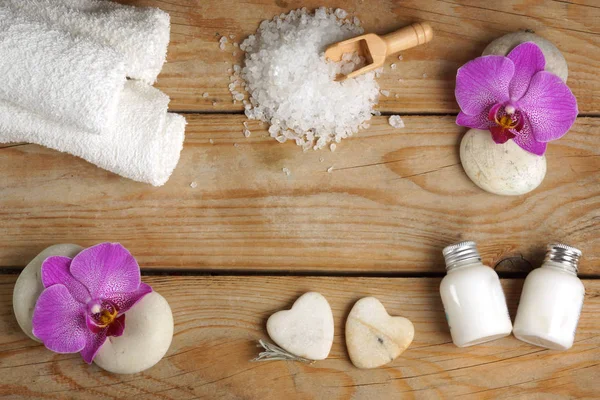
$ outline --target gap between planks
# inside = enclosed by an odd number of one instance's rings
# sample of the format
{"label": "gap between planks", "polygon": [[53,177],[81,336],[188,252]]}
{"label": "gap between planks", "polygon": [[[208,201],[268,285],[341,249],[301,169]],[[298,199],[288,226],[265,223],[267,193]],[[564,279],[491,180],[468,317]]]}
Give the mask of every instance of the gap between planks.
{"label": "gap between planks", "polygon": [[[339,278],[378,278],[409,279],[420,279],[443,278],[447,272],[433,272],[429,271],[417,272],[370,272],[350,271],[344,272],[309,270],[293,271],[283,270],[279,271],[269,270],[238,270],[170,269],[145,269],[141,268],[141,276],[174,277],[249,277],[294,277]],[[523,279],[527,276],[529,272],[518,272],[496,271],[501,279]],[[12,275],[19,274],[23,268],[22,266],[11,266],[0,268],[0,275]],[[592,280],[600,280],[600,274],[578,274],[579,279]]]}

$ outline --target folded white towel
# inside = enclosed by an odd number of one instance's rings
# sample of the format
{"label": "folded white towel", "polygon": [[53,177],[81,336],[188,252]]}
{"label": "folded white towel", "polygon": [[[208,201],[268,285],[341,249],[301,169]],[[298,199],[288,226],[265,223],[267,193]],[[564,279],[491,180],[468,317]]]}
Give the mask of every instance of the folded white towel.
{"label": "folded white towel", "polygon": [[78,156],[100,167],[133,180],[161,186],[167,181],[178,162],[183,144],[186,121],[181,115],[166,113],[169,98],[157,89],[138,81],[128,81],[123,91],[118,109],[114,132],[101,135],[91,135],[83,133],[77,129],[56,123],[4,102],[0,102],[0,143],[19,142],[34,143]]}
{"label": "folded white towel", "polygon": [[126,81],[123,58],[121,54],[106,46],[82,37],[74,37],[65,32],[50,28],[44,24],[29,21],[13,13],[8,9],[0,8],[0,100],[28,109],[61,123],[77,126],[90,132],[98,134],[111,129],[122,89]]}
{"label": "folded white towel", "polygon": [[126,72],[128,77],[142,80],[150,84],[154,83],[163,66],[166,58],[167,48],[170,38],[170,19],[169,14],[157,8],[127,6],[109,1],[87,0],[1,0],[0,4],[8,7],[29,19],[33,19],[47,23],[51,26],[64,30],[76,35],[83,35],[112,47],[125,56]]}

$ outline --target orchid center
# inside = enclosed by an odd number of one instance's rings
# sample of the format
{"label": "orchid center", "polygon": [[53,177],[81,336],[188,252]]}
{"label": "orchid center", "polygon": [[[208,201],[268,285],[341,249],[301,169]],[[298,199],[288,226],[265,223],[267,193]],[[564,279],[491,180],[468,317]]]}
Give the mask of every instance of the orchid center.
{"label": "orchid center", "polygon": [[96,302],[91,305],[90,309],[92,322],[99,328],[103,328],[108,326],[114,322],[118,315],[118,308],[110,301],[105,300],[101,302]]}

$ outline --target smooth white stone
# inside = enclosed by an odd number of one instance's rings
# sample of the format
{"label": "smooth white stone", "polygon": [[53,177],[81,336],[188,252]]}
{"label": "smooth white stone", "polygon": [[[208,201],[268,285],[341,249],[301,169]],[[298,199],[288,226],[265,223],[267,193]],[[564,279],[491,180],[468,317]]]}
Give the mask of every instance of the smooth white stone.
{"label": "smooth white stone", "polygon": [[167,300],[156,292],[151,292],[125,313],[125,329],[123,335],[118,337],[109,337],[97,353],[94,362],[103,369],[118,374],[131,374],[143,371],[153,366],[161,360],[168,350],[172,340],[174,327],[172,312]]}
{"label": "smooth white stone", "polygon": [[512,139],[503,144],[497,144],[493,141],[490,131],[471,129],[463,137],[460,148],[460,159],[465,172],[476,185],[488,192],[500,195],[521,195],[532,191],[542,183],[546,173],[546,156],[538,156],[528,152],[519,147]]}
{"label": "smooth white stone", "polygon": [[330,305],[321,294],[314,292],[308,292],[297,299],[290,310],[280,311],[272,315],[267,322],[267,330],[270,337],[280,347],[297,356],[313,360],[322,360],[327,358],[332,346],[334,334],[334,321]]}
{"label": "smooth white stone", "polygon": [[391,362],[407,349],[414,339],[414,326],[409,319],[402,317],[394,317],[389,315],[380,301],[373,297],[365,297],[356,302],[349,315],[346,324],[346,342],[349,355],[353,364],[359,368],[375,368]]}
{"label": "smooth white stone", "polygon": [[59,244],[48,247],[38,254],[23,270],[16,281],[13,293],[13,308],[16,319],[20,327],[24,333],[37,342],[41,341],[35,337],[32,332],[32,319],[35,306],[37,300],[44,288],[41,279],[41,265],[49,256],[59,256],[74,257],[84,248],[74,244]]}
{"label": "smooth white stone", "polygon": [[560,51],[553,43],[546,39],[533,33],[522,31],[507,34],[491,42],[484,50],[482,55],[501,55],[506,56],[513,48],[522,43],[527,42],[533,42],[539,46],[546,60],[545,70],[556,75],[566,82],[568,77],[568,66],[564,57]]}

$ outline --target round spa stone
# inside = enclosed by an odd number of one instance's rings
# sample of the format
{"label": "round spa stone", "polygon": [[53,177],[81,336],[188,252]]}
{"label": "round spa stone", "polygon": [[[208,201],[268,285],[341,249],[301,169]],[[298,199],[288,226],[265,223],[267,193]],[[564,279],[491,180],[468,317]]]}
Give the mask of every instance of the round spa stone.
{"label": "round spa stone", "polygon": [[522,43],[527,42],[533,42],[539,46],[545,58],[546,62],[545,70],[556,75],[566,82],[568,75],[568,68],[566,60],[560,51],[553,43],[546,39],[533,33],[522,31],[507,34],[491,42],[484,50],[482,55],[501,55],[506,56],[513,48]]}
{"label": "round spa stone", "polygon": [[74,257],[84,248],[74,244],[58,244],[49,247],[38,254],[23,270],[16,281],[13,293],[13,308],[16,319],[20,327],[28,336],[34,340],[39,341],[32,333],[32,321],[33,313],[37,300],[44,288],[41,279],[41,267],[46,258],[53,256],[59,256]]}
{"label": "round spa stone", "polygon": [[505,144],[497,144],[493,141],[490,131],[471,129],[463,137],[460,148],[460,159],[465,172],[476,185],[488,192],[500,195],[520,195],[530,192],[540,185],[546,175],[546,156],[537,156],[522,149],[510,139]]}
{"label": "round spa stone", "polygon": [[98,352],[94,360],[97,365],[110,372],[121,374],[131,374],[143,371],[153,366],[161,360],[166,353],[172,341],[174,325],[171,309],[166,299],[156,292],[151,292],[145,296],[125,314],[125,329],[123,335],[118,337],[109,337]]}

